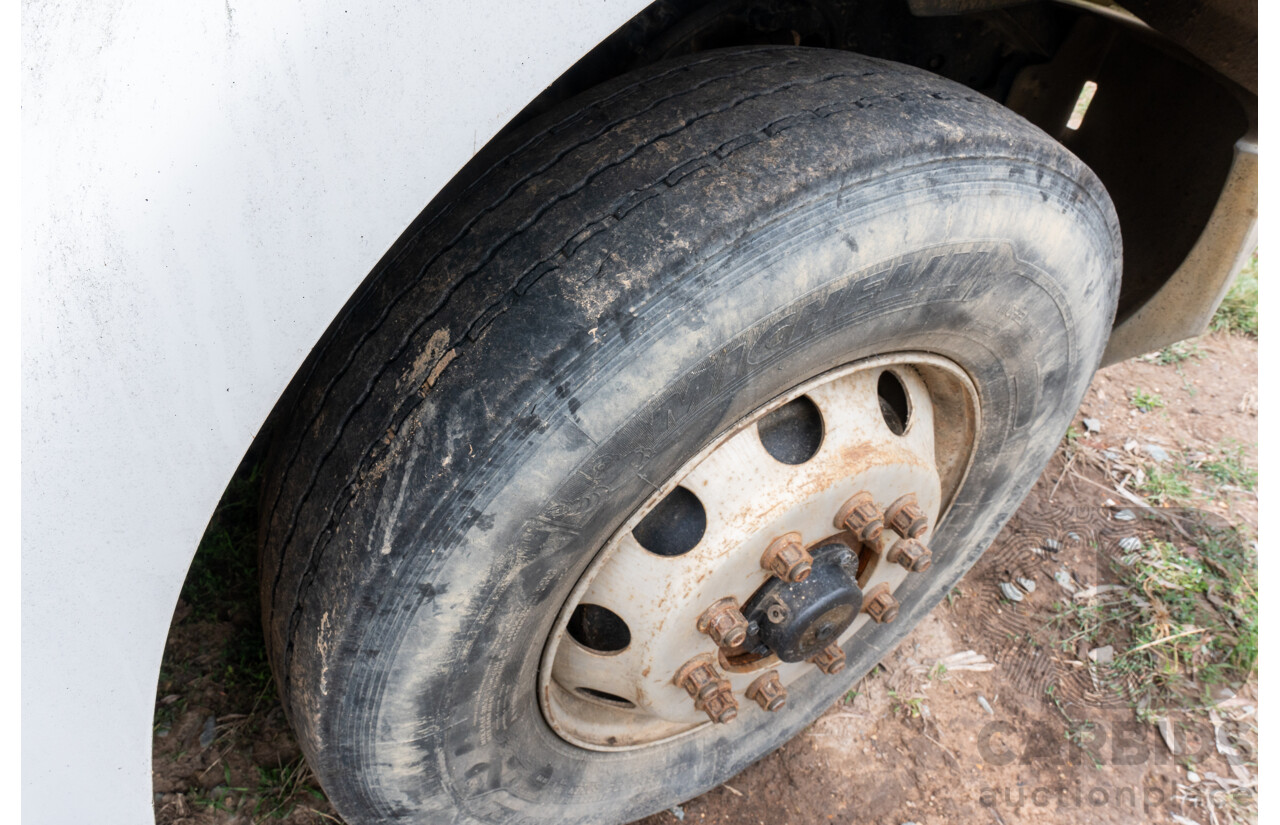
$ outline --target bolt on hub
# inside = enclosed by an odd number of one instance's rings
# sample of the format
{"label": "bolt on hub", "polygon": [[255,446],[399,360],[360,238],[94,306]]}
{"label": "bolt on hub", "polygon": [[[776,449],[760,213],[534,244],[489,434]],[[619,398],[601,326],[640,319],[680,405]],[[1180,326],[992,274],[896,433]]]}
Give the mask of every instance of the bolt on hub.
{"label": "bolt on hub", "polygon": [[849,499],[838,511],[835,521],[837,527],[849,530],[861,542],[872,544],[880,538],[884,528],[884,517],[874,503],[872,495],[866,491],[861,491]]}
{"label": "bolt on hub", "polygon": [[863,611],[874,621],[881,624],[895,621],[899,611],[899,602],[891,595],[888,583],[881,583],[872,588],[866,595],[863,605]]}
{"label": "bolt on hub", "polygon": [[917,539],[928,530],[928,518],[918,505],[915,494],[910,493],[895,500],[886,510],[884,515],[885,523],[900,536],[905,539]]}
{"label": "bolt on hub", "polygon": [[673,681],[685,689],[694,700],[695,708],[706,713],[712,722],[721,724],[730,722],[737,717],[738,705],[730,684],[720,673],[715,666],[710,654],[704,654],[690,660],[677,671]]}
{"label": "bolt on hub", "polygon": [[787,691],[781,683],[777,670],[770,670],[751,683],[746,690],[746,697],[757,702],[760,707],[766,711],[775,712],[780,710],[787,704]]}
{"label": "bolt on hub", "polygon": [[825,674],[834,675],[844,670],[846,663],[846,657],[842,648],[834,642],[808,660],[814,664]]}
{"label": "bolt on hub", "polygon": [[904,539],[893,546],[886,555],[886,559],[892,563],[897,563],[910,572],[917,573],[926,571],[931,565],[931,551],[922,543],[915,539]]}
{"label": "bolt on hub", "polygon": [[716,601],[698,619],[697,628],[700,632],[707,633],[719,647],[734,648],[741,646],[747,639],[749,623],[739,610],[739,606],[736,598],[728,597]]}
{"label": "bolt on hub", "polygon": [[761,558],[761,566],[783,581],[795,583],[803,582],[811,573],[813,561],[812,557],[804,547],[800,533],[796,532],[789,532],[770,543]]}

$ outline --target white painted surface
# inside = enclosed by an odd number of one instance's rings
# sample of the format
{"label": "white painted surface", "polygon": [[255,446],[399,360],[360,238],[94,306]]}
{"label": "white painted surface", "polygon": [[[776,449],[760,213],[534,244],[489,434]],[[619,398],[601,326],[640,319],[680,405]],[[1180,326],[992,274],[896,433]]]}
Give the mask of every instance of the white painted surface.
{"label": "white painted surface", "polygon": [[156,680],[170,615],[199,536],[236,464],[302,359],[361,279],[433,195],[502,124],[576,59],[643,6],[643,0],[551,0],[531,5],[483,0],[425,3],[79,2],[25,4],[23,26],[23,735],[23,820],[34,823],[135,823],[149,821],[151,719]]}

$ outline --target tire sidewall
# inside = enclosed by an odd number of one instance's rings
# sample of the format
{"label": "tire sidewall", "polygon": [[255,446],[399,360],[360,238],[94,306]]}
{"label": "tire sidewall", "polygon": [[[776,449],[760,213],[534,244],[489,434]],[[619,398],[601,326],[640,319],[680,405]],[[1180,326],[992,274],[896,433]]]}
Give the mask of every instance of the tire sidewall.
{"label": "tire sidewall", "polygon": [[[332,797],[386,813],[461,811],[458,821],[622,821],[644,815],[714,786],[791,737],[883,656],[949,591],[1020,502],[1064,431],[1097,365],[1115,301],[1116,261],[1108,210],[1076,179],[1033,156],[937,161],[804,193],[787,213],[760,215],[698,262],[671,261],[642,304],[602,305],[590,345],[546,355],[557,370],[502,427],[484,421],[495,434],[482,462],[440,495],[409,501],[386,530],[353,517],[336,539],[394,559],[357,581],[366,615],[321,644],[342,652],[324,665],[324,688],[314,701],[319,738],[333,745],[312,755],[334,779],[326,787]],[[812,674],[790,687],[791,706],[776,718],[747,711],[733,725],[708,727],[668,743],[616,754],[585,751],[560,740],[543,720],[536,695],[539,661],[549,631],[570,589],[619,525],[705,444],[774,397],[824,372],[868,356],[922,350],[950,358],[968,373],[982,398],[975,464],[933,538],[934,568],[900,588],[901,614],[893,625],[868,625],[844,646],[851,665],[839,679]],[[440,408],[428,405],[365,496],[375,503],[440,472],[421,464]],[[554,339],[554,299],[515,306],[503,319],[503,335],[519,341],[525,328]],[[468,373],[504,381],[501,347]],[[435,390],[464,396],[480,389],[455,390],[444,380]]]}

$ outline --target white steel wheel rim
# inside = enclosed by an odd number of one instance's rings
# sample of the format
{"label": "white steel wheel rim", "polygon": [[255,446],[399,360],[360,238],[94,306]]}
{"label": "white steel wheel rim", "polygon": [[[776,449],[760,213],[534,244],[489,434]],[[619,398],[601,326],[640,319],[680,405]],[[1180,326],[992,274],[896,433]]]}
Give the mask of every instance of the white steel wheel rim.
{"label": "white steel wheel rim", "polygon": [[[775,670],[784,689],[816,665],[809,662],[784,662],[773,656],[736,668],[729,664],[711,637],[697,628],[697,619],[714,601],[732,596],[742,605],[772,576],[759,560],[772,539],[795,530],[810,548],[843,532],[834,523],[837,510],[857,492],[868,491],[881,511],[900,497],[913,493],[930,526],[919,539],[927,544],[971,465],[979,417],[978,395],[967,375],[954,362],[928,353],[903,353],[864,360],[830,371],[772,400],[707,445],[653,494],[603,546],[564,604],[549,635],[539,668],[539,700],[545,720],[564,740],[589,750],[614,751],[645,747],[688,734],[712,722],[674,678],[678,669],[695,656],[711,654],[737,700],[739,725],[747,714],[770,714],[745,696],[748,686],[764,673]],[[705,513],[705,530],[692,549],[679,555],[660,555],[644,548],[632,530],[678,486],[695,494]],[[769,453],[756,425],[771,413],[804,396],[821,413],[821,438],[816,452],[801,464],[785,464]],[[910,576],[928,576],[930,571],[913,573],[886,558],[901,538],[887,526],[877,546],[853,544],[862,558],[856,581],[864,594],[883,582],[892,593]],[[580,604],[602,607],[625,622],[630,641],[620,650],[593,650],[569,633],[570,619]],[[881,408],[878,384],[887,372],[905,392],[908,412],[905,431],[895,434]],[[871,620],[865,609],[836,640],[852,656],[849,640]]]}

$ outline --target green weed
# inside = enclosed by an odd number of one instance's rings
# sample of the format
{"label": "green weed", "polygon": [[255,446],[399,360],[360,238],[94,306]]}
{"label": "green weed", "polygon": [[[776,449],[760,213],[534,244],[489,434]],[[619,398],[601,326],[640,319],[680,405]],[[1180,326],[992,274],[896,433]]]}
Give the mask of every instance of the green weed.
{"label": "green weed", "polygon": [[1160,365],[1178,365],[1185,361],[1203,357],[1205,351],[1193,340],[1173,343],[1156,352],[1143,356],[1141,360]]}
{"label": "green weed", "polygon": [[1211,320],[1210,327],[1213,331],[1247,335],[1256,337],[1258,333],[1258,257],[1256,251],[1246,266],[1237,276],[1230,289]]}
{"label": "green weed", "polygon": [[324,801],[324,794],[312,784],[312,775],[303,758],[299,757],[296,761],[270,769],[258,768],[259,782],[256,791],[257,800],[253,810],[254,820],[259,822],[266,818],[285,819],[295,809],[299,795],[306,796],[319,801]]}
{"label": "green weed", "polygon": [[1045,626],[1061,651],[1071,656],[1110,644],[1115,652],[1110,665],[1096,665],[1094,672],[1100,683],[1131,700],[1139,717],[1160,715],[1155,708],[1172,704],[1196,705],[1195,694],[1210,685],[1248,681],[1256,672],[1258,657],[1258,605],[1256,549],[1237,528],[1207,525],[1200,516],[1180,520],[1193,540],[1153,539],[1110,566],[1123,590],[1109,590],[1082,604],[1068,599],[1056,604]]}
{"label": "green weed", "polygon": [[907,718],[920,718],[923,713],[924,699],[919,697],[903,698],[894,690],[890,689],[888,693],[891,703],[891,712],[897,715],[901,715]]}
{"label": "green weed", "polygon": [[1166,407],[1166,403],[1161,396],[1156,393],[1148,393],[1140,388],[1135,388],[1130,398],[1132,406],[1143,412],[1149,412]]}
{"label": "green weed", "polygon": [[1165,469],[1148,465],[1145,471],[1146,476],[1140,487],[1141,492],[1156,504],[1165,504],[1189,501],[1193,496],[1193,488],[1179,469]]}
{"label": "green weed", "polygon": [[1232,485],[1248,491],[1255,491],[1257,482],[1258,471],[1247,464],[1243,447],[1239,445],[1219,447],[1218,455],[1213,459],[1201,462],[1198,467],[1199,470],[1220,485]]}

